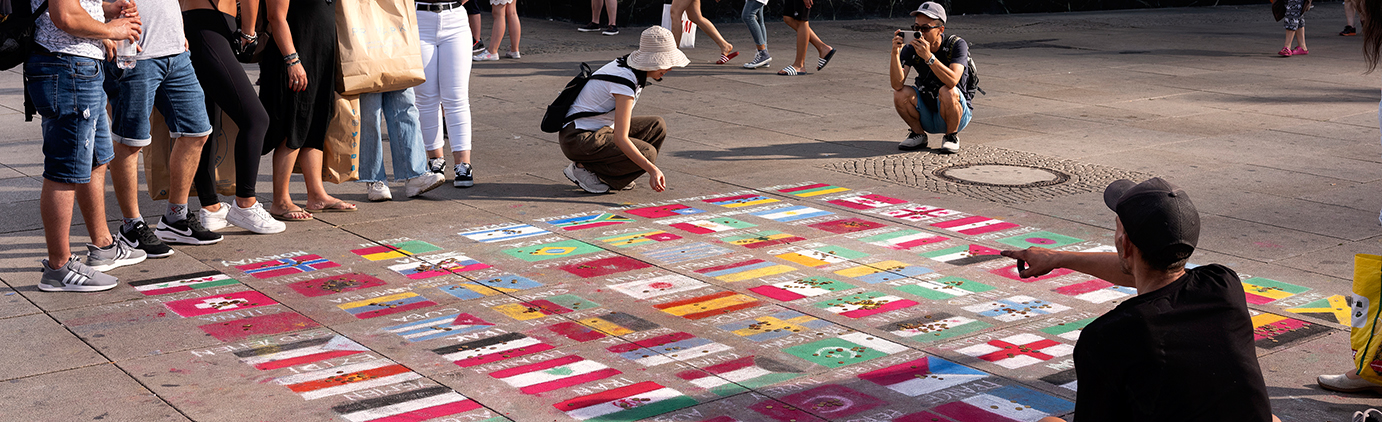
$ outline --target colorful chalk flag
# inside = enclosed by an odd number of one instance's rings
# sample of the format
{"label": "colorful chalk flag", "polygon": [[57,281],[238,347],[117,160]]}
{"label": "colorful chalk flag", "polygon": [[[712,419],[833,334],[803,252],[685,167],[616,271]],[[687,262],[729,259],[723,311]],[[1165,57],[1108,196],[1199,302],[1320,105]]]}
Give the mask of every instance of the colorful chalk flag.
{"label": "colorful chalk flag", "polygon": [[1247,302],[1253,304],[1266,304],[1311,290],[1309,288],[1260,277],[1254,277],[1242,281],[1246,296]]}
{"label": "colorful chalk flag", "polygon": [[413,292],[406,292],[357,301],[340,304],[336,306],[359,319],[366,319],[438,305],[437,303]]}
{"label": "colorful chalk flag", "polygon": [[874,229],[886,226],[884,224],[856,218],[847,218],[808,225],[810,227],[836,234],[842,234]]}
{"label": "colorful chalk flag", "polygon": [[960,316],[954,316],[947,313],[936,313],[934,314],[890,323],[878,328],[898,336],[921,342],[929,342],[947,339],[980,331],[993,326],[985,322]]}
{"label": "colorful chalk flag", "polygon": [[752,355],[726,362],[677,373],[676,376],[699,387],[707,389],[719,396],[728,396],[790,380],[804,375],[800,369],[769,358]]}
{"label": "colorful chalk flag", "polygon": [[771,315],[761,316],[726,324],[719,325],[718,328],[755,342],[761,342],[789,336],[799,333],[822,329],[834,325],[831,323],[793,310],[786,310]]}
{"label": "colorful chalk flag", "polygon": [[236,341],[254,337],[279,334],[311,328],[320,327],[318,323],[300,314],[292,312],[282,312],[273,314],[256,316],[211,324],[202,325],[197,327],[216,339],[227,342]]}
{"label": "colorful chalk flag", "polygon": [[987,378],[989,374],[933,356],[928,356],[916,360],[888,367],[859,375],[858,378],[871,382],[910,397],[914,397],[935,392],[952,387]]}
{"label": "colorful chalk flag", "polygon": [[1043,338],[1034,334],[1024,333],[963,348],[957,349],[956,352],[990,362],[1008,369],[1014,369],[1051,360],[1058,357],[1068,356],[1074,353],[1074,346]]}
{"label": "colorful chalk flag", "polygon": [[547,223],[567,231],[581,230],[627,223],[635,221],[629,218],[609,213],[603,213],[601,214],[560,219],[549,221]]}
{"label": "colorful chalk flag", "polygon": [[543,286],[543,284],[526,277],[510,274],[504,274],[475,281],[475,283],[504,292],[512,292],[522,290],[530,289]]}
{"label": "colorful chalk flag", "polygon": [[349,422],[395,422],[428,420],[462,413],[482,408],[480,404],[446,387],[440,385],[378,397],[354,401],[332,407],[331,409]]}
{"label": "colorful chalk flag", "polygon": [[695,290],[708,286],[708,284],[692,278],[678,274],[669,274],[648,279],[610,285],[608,287],[638,300],[644,300],[661,296]]}
{"label": "colorful chalk flag", "polygon": [[1252,317],[1254,340],[1256,346],[1265,349],[1273,349],[1290,344],[1309,337],[1333,331],[1325,326],[1304,321],[1268,313],[1261,313]]}
{"label": "colorful chalk flag", "polygon": [[1041,332],[1068,340],[1073,341],[1078,341],[1083,328],[1093,322],[1096,318],[1087,318],[1087,319],[1071,322],[1060,323],[1046,328],[1040,329]]}
{"label": "colorful chalk flag", "polygon": [[783,397],[782,400],[796,409],[784,409],[790,411],[798,410],[834,420],[846,420],[839,418],[844,418],[887,404],[885,401],[840,384],[827,384]]}
{"label": "colorful chalk flag", "polygon": [[277,383],[302,396],[305,400],[314,400],[332,396],[420,379],[421,375],[414,372],[402,365],[386,359],[374,360],[283,376],[273,379]]}
{"label": "colorful chalk flag", "polygon": [[880,212],[883,215],[896,218],[907,221],[917,222],[961,214],[961,212],[937,207],[921,205],[923,206],[914,206]]}
{"label": "colorful chalk flag", "polygon": [[461,300],[468,300],[492,296],[504,293],[497,289],[470,282],[463,282],[458,284],[438,287],[440,291]]}
{"label": "colorful chalk flag", "polygon": [[731,253],[731,250],[703,242],[697,242],[697,243],[685,244],[651,250],[642,253],[644,256],[653,261],[666,264],[671,264],[702,259]]}
{"label": "colorful chalk flag", "polygon": [[386,285],[384,281],[376,277],[365,274],[355,273],[349,273],[292,283],[288,286],[298,293],[306,297],[316,297]]}
{"label": "colorful chalk flag", "polygon": [[598,240],[615,247],[622,248],[652,244],[649,242],[661,242],[682,239],[681,236],[660,230],[649,230],[632,233],[598,238]]}
{"label": "colorful chalk flag", "polygon": [[543,235],[550,233],[546,230],[525,224],[514,224],[496,228],[458,233],[462,236],[475,241],[485,243],[502,242]]}
{"label": "colorful chalk flag", "polygon": [[370,351],[369,349],[341,335],[336,335],[313,338],[284,344],[264,346],[233,352],[241,362],[261,370],[268,370],[277,369],[317,362],[324,360],[349,356]]}
{"label": "colorful chalk flag", "polygon": [[652,265],[634,258],[623,256],[612,257],[564,265],[556,267],[561,270],[583,278],[590,278],[603,276],[641,269],[651,267]]}
{"label": "colorful chalk flag", "polygon": [[728,208],[736,208],[760,205],[777,202],[780,202],[776,199],[756,194],[747,194],[742,195],[708,199],[702,201]]}
{"label": "colorful chalk flag", "polygon": [[183,317],[193,317],[229,311],[235,311],[278,304],[276,302],[258,291],[243,291],[235,293],[165,302],[165,306],[175,313]]}
{"label": "colorful chalk flag", "polygon": [[917,302],[909,300],[896,296],[875,292],[866,292],[829,300],[814,304],[814,306],[832,313],[854,319],[866,317],[882,313],[906,308],[917,305]]}
{"label": "colorful chalk flag", "polygon": [[492,267],[458,252],[451,252],[428,256],[423,260],[411,263],[389,265],[389,269],[410,279],[417,280],[449,275],[453,273],[473,271],[490,268]]}
{"label": "colorful chalk flag", "polygon": [[141,293],[148,296],[219,287],[239,284],[238,281],[226,275],[216,271],[205,271],[196,273],[135,281],[128,283]]}
{"label": "colorful chalk flag", "polygon": [[1136,290],[1130,287],[1118,286],[1101,279],[1096,279],[1057,288],[1053,290],[1057,293],[1092,303],[1102,303],[1117,300],[1136,295]]}
{"label": "colorful chalk flag", "polygon": [[796,270],[792,266],[777,264],[759,259],[751,259],[744,261],[699,269],[694,271],[722,281],[734,282],[790,272]]}
{"label": "colorful chalk flag", "polygon": [[475,316],[465,313],[458,313],[401,324],[383,328],[384,331],[397,335],[410,342],[417,342],[483,330],[495,325]]}
{"label": "colorful chalk flag", "polygon": [[251,264],[235,266],[235,268],[259,279],[265,279],[285,275],[310,272],[328,268],[340,267],[340,265],[315,254],[310,254],[286,258],[264,261]]}
{"label": "colorful chalk flag", "polygon": [[966,235],[977,235],[1011,229],[1020,227],[1020,225],[986,217],[978,216],[972,216],[963,218],[936,223],[931,224],[931,226]]}
{"label": "colorful chalk flag", "polygon": [[989,273],[1017,281],[1028,283],[1036,282],[1064,276],[1072,273],[1075,271],[1064,268],[1057,268],[1044,275],[1033,277],[1022,278],[1016,265],[1012,265],[1006,267],[990,270]]}
{"label": "colorful chalk flag", "polygon": [[577,311],[598,308],[600,304],[586,300],[575,295],[564,294],[523,302],[511,303],[494,306],[490,309],[520,321],[536,319],[547,316],[565,314]]}
{"label": "colorful chalk flag", "polygon": [[434,349],[431,350],[437,354],[461,367],[466,368],[531,354],[553,349],[553,347],[539,340],[517,333],[510,333],[502,335]]}
{"label": "colorful chalk flag", "polygon": [[858,210],[866,210],[908,203],[907,201],[895,198],[874,194],[868,194],[826,201],[829,203],[846,207]]}
{"label": "colorful chalk flag", "polygon": [[840,336],[821,340],[789,348],[784,351],[788,353],[814,363],[831,368],[836,368],[864,362],[894,354],[907,351],[911,349],[866,333],[858,332],[851,332]]}
{"label": "colorful chalk flag", "polygon": [[706,211],[679,204],[666,205],[625,210],[627,213],[638,216],[651,219],[703,213]]}
{"label": "colorful chalk flag", "polygon": [[1036,421],[1047,416],[1067,414],[1074,411],[1074,403],[1057,397],[1014,385],[1008,385],[960,400],[945,403],[930,410],[935,413],[952,419],[956,422],[1028,421]]}
{"label": "colorful chalk flag", "polygon": [[414,240],[402,242],[369,247],[351,250],[351,252],[364,258],[370,261],[377,261],[404,258],[420,254],[441,250],[442,248],[424,241]]}
{"label": "colorful chalk flag", "polygon": [[930,252],[922,253],[921,256],[952,265],[959,266],[965,266],[1003,258],[1000,254],[1000,250],[979,245],[971,244],[967,246],[959,246]]}
{"label": "colorful chalk flag", "polygon": [[571,387],[621,374],[622,372],[596,361],[590,360],[574,355],[569,355],[548,360],[491,372],[490,376],[518,389],[522,394],[538,394],[559,389]]}
{"label": "colorful chalk flag", "polygon": [[788,194],[799,197],[811,197],[848,191],[849,189],[822,183],[817,183],[796,187],[777,190],[777,192]]}
{"label": "colorful chalk flag", "polygon": [[1020,248],[1035,247],[1039,247],[1051,249],[1083,242],[1085,240],[1046,231],[1038,231],[997,240],[998,242]]}
{"label": "colorful chalk flag", "polygon": [[927,274],[934,271],[927,268],[916,266],[894,260],[890,260],[861,265],[836,271],[835,274],[856,279],[869,284],[876,284],[905,279],[909,277]]}
{"label": "colorful chalk flag", "polygon": [[847,290],[855,287],[852,285],[828,278],[822,277],[810,277],[796,280],[755,287],[748,289],[752,292],[780,301],[790,301],[824,295],[833,292]]}
{"label": "colorful chalk flag", "polygon": [[732,230],[756,227],[757,225],[726,217],[716,218],[671,224],[670,227],[675,228],[695,234],[707,234]]}
{"label": "colorful chalk flag", "polygon": [[912,284],[895,287],[900,291],[930,300],[946,300],[975,293],[979,293],[994,290],[995,287],[982,283],[955,276],[948,276],[934,280],[925,280]]}
{"label": "colorful chalk flag", "polygon": [[1062,305],[1041,300],[1027,296],[1013,296],[1009,298],[964,307],[961,309],[987,317],[993,318],[1003,322],[1011,322],[1065,311],[1071,308]]}
{"label": "colorful chalk flag", "polygon": [[779,222],[788,222],[832,215],[835,213],[814,208],[803,206],[790,206],[786,207],[749,213],[752,215]]}
{"label": "colorful chalk flag", "polygon": [[660,328],[658,324],[643,319],[626,313],[618,312],[613,312],[602,316],[587,318],[573,322],[563,322],[548,326],[548,330],[573,340],[581,342],[586,342],[610,336],[620,336]]}
{"label": "colorful chalk flag", "polygon": [[502,251],[508,255],[529,262],[535,262],[547,260],[565,258],[603,251],[603,249],[578,240],[566,240],[546,244],[509,249]]}
{"label": "colorful chalk flag", "polygon": [[677,361],[700,358],[727,351],[732,350],[730,346],[682,332],[678,332],[670,334],[608,347],[608,351],[621,357],[648,367],[661,365]]}
{"label": "colorful chalk flag", "polygon": [[862,238],[858,241],[896,250],[908,250],[917,247],[942,242],[948,240],[948,238],[930,233],[911,229],[904,229],[896,231]]}
{"label": "colorful chalk flag", "polygon": [[850,260],[863,258],[868,256],[868,254],[851,250],[841,247],[828,245],[811,249],[806,249],[788,253],[776,255],[778,258],[810,267],[817,267],[840,263]]}
{"label": "colorful chalk flag", "polygon": [[1302,315],[1306,315],[1334,322],[1347,326],[1351,325],[1352,320],[1350,315],[1351,309],[1345,297],[1341,295],[1333,295],[1326,298],[1321,299],[1293,308],[1286,309],[1286,311]]}
{"label": "colorful chalk flag", "polygon": [[554,408],[565,413],[569,417],[580,421],[603,422],[631,422],[698,405],[696,399],[686,396],[674,389],[663,386],[654,382],[649,381],[579,397],[553,404]]}
{"label": "colorful chalk flag", "polygon": [[803,241],[808,239],[783,232],[768,230],[758,232],[727,237],[722,239],[723,242],[733,245],[742,246],[751,249],[756,249],[771,246]]}

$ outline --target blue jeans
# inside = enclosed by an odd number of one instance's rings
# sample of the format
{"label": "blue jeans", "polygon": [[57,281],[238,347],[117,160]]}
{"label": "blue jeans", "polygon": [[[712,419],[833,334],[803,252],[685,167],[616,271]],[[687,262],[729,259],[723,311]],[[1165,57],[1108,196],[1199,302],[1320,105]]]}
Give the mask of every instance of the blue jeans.
{"label": "blue jeans", "polygon": [[741,17],[748,27],[752,37],[756,45],[766,45],[766,33],[764,13],[763,10],[766,5],[755,0],[746,0],[742,12]]}
{"label": "blue jeans", "polygon": [[43,134],[44,178],[58,183],[83,184],[90,182],[93,168],[107,163],[115,157],[105,110],[106,96],[102,87],[104,76],[102,69],[103,61],[99,59],[61,54],[48,55],[32,54],[24,65],[25,86],[41,119],[41,129]]}
{"label": "blue jeans", "polygon": [[172,138],[207,136],[213,131],[207,115],[205,97],[192,65],[189,51],[174,55],[140,60],[130,69],[121,69],[111,63],[105,63],[105,90],[110,99],[111,113],[111,134],[114,141],[133,147],[142,147],[151,144],[151,130],[149,117],[155,105],[163,116]]}
{"label": "blue jeans", "polygon": [[380,123],[381,114],[386,122],[390,139],[390,148],[395,180],[406,180],[420,176],[427,171],[426,154],[420,129],[420,121],[413,89],[378,93],[365,93],[360,95],[361,127],[359,155],[360,182],[378,182],[386,180],[383,157]]}

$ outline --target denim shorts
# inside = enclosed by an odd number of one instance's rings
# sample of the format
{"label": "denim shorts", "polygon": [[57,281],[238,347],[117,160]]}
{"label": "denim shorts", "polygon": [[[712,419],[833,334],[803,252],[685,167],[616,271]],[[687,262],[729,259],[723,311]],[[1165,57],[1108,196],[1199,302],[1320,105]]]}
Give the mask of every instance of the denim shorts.
{"label": "denim shorts", "polygon": [[139,60],[132,69],[121,69],[109,62],[105,63],[105,90],[110,99],[111,117],[111,136],[114,141],[133,147],[142,147],[151,144],[151,130],[149,117],[155,106],[164,117],[171,138],[207,136],[212,132],[206,109],[205,97],[190,60],[190,53],[185,51],[175,55]]}
{"label": "denim shorts", "polygon": [[[916,90],[917,98],[917,109],[919,113],[921,125],[926,132],[931,133],[946,133],[947,126],[939,110],[939,98],[936,105],[935,112],[922,103],[927,96],[922,94],[919,88],[912,86]],[[961,103],[962,114],[959,124],[957,128],[957,132],[964,129],[972,118],[972,111],[968,103],[968,99],[960,92],[958,86],[953,93],[958,96]]]}
{"label": "denim shorts", "polygon": [[55,182],[82,184],[90,182],[93,167],[108,163],[114,156],[105,109],[106,95],[102,87],[104,74],[102,70],[104,62],[99,59],[61,54],[32,54],[24,65],[25,86],[41,119],[41,129],[43,134],[44,178]]}

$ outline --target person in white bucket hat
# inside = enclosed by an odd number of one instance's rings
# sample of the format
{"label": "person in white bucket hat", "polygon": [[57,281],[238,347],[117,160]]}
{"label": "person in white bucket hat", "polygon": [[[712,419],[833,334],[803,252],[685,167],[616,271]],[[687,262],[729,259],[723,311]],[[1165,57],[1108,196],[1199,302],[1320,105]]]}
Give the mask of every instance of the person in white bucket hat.
{"label": "person in white bucket hat", "polygon": [[584,117],[577,118],[560,130],[559,141],[563,154],[573,162],[564,171],[565,176],[586,191],[592,193],[605,193],[613,189],[631,189],[636,179],[645,173],[649,174],[649,184],[654,191],[661,192],[666,188],[665,176],[654,162],[666,136],[665,121],[659,116],[633,116],[632,111],[639,96],[648,79],[659,80],[672,68],[686,66],[690,61],[678,48],[672,33],[665,28],[654,26],[642,32],[638,50],[610,62],[594,72],[567,113],[568,118],[582,112]]}

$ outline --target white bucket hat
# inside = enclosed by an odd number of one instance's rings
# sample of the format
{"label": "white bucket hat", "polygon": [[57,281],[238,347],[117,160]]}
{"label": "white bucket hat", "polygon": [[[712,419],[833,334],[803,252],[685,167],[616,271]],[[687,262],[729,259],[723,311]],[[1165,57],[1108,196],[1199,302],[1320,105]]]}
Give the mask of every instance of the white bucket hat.
{"label": "white bucket hat", "polygon": [[628,66],[638,70],[647,71],[653,71],[678,67],[683,67],[689,64],[689,59],[678,48],[672,33],[667,29],[660,26],[653,26],[642,32],[639,45],[639,49],[629,54],[627,61]]}

